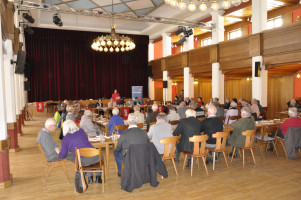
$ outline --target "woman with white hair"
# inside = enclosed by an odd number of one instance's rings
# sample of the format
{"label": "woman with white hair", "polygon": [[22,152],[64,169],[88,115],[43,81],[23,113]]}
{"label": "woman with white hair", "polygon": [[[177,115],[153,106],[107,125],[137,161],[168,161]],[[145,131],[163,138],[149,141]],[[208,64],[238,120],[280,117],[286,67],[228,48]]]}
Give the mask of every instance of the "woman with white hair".
{"label": "woman with white hair", "polygon": [[[94,148],[89,141],[88,138],[83,129],[79,129],[74,122],[70,120],[66,120],[63,124],[63,132],[64,138],[63,138],[61,146],[61,150],[58,148],[55,149],[58,154],[60,158],[66,158],[68,154],[68,151],[72,152],[74,160],[72,161],[74,162],[76,157],[75,148],[79,149],[84,148]],[[83,166],[89,166],[98,162],[99,162],[99,156],[94,156],[96,157],[82,157],[81,160]],[[102,180],[99,172],[97,173],[96,174],[96,178],[95,183],[102,183]],[[86,173],[89,178],[89,184],[94,182],[93,181],[93,173]]]}
{"label": "woman with white hair", "polygon": [[92,116],[92,112],[89,110],[85,110],[84,114],[81,119],[80,124],[80,128],[82,128],[87,134],[87,135],[91,136],[95,136],[100,135],[101,131],[99,127],[98,126],[93,124],[91,117]]}
{"label": "woman with white hair", "polygon": [[[111,136],[113,131],[114,130],[114,126],[120,125],[124,124],[124,120],[123,119],[119,114],[119,110],[118,108],[114,108],[112,111],[113,116],[111,118],[109,121],[108,128],[110,132],[109,133]],[[123,131],[119,131],[119,134],[123,133],[121,132]]]}
{"label": "woman with white hair", "polygon": [[[238,116],[238,110],[236,109],[237,105],[233,100],[230,105],[230,108],[227,112],[225,118],[225,124],[228,124],[228,120],[230,116]],[[229,124],[230,124],[235,121],[237,120],[229,120]]]}

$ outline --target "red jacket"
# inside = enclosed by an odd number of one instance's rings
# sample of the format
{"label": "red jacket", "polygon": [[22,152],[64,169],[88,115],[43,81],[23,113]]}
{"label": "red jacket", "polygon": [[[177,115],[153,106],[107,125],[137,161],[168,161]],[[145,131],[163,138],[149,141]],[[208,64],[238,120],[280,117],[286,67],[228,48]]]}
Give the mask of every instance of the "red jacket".
{"label": "red jacket", "polygon": [[288,119],[283,122],[279,127],[283,135],[284,137],[287,131],[290,127],[301,127],[301,118],[297,117],[292,117]]}
{"label": "red jacket", "polygon": [[120,93],[115,93],[117,94],[113,93],[112,96],[113,100],[115,103],[119,103],[120,101],[121,100],[116,98],[121,96],[118,94]]}

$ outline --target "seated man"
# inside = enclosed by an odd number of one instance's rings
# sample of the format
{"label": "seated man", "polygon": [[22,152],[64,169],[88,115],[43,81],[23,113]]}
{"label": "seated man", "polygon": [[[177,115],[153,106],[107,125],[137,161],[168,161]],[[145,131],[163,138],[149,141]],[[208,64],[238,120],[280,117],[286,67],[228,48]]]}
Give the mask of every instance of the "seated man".
{"label": "seated man", "polygon": [[144,123],[144,118],[145,118],[143,113],[140,112],[140,108],[139,105],[135,105],[134,108],[134,113],[138,119],[138,123]]}
{"label": "seated man", "polygon": [[101,131],[99,127],[99,126],[93,124],[91,117],[92,113],[90,110],[85,110],[84,114],[81,119],[80,124],[80,128],[82,128],[88,136],[95,136],[100,135]]}
{"label": "seated man", "polygon": [[198,103],[195,109],[196,113],[196,118],[201,118],[205,117],[205,109],[204,111],[202,107],[205,107],[203,106],[199,106]]}
{"label": "seated man", "polygon": [[186,107],[186,103],[185,102],[181,102],[177,111],[178,114],[179,112],[180,118],[181,119],[187,118],[186,117],[185,113],[187,109]]}
{"label": "seated man", "polygon": [[189,107],[189,105],[191,101],[189,98],[190,97],[186,97],[185,96],[184,101],[187,107],[188,105]]}
{"label": "seated man", "polygon": [[[166,118],[166,120],[167,122],[172,121],[176,121],[180,120],[180,116],[176,111],[174,106],[170,106],[169,109],[169,113]],[[172,129],[175,129],[177,126],[178,125],[172,125]]]}
{"label": "seated man", "polygon": [[132,99],[130,97],[126,103],[126,107],[132,107],[133,105]]}
{"label": "seated man", "polygon": [[57,126],[55,119],[51,118],[48,118],[45,123],[45,127],[41,129],[39,133],[38,132],[37,142],[41,144],[42,148],[47,160],[50,162],[61,160],[61,159],[55,150],[56,147],[59,147],[59,145],[55,143],[51,135],[51,132],[53,132],[56,130]]}
{"label": "seated man", "polygon": [[72,105],[68,105],[70,106],[67,106],[67,112],[68,112],[66,116],[66,120],[69,120],[74,121],[75,119],[76,114],[75,113],[75,107],[72,106]]}
{"label": "seated man", "polygon": [[297,108],[295,107],[290,107],[288,111],[289,117],[289,119],[287,119],[281,124],[280,125],[278,130],[278,134],[277,134],[280,138],[284,138],[285,135],[287,131],[290,127],[300,127],[301,125],[301,118],[298,117]]}
{"label": "seated man", "polygon": [[119,140],[114,152],[114,155],[118,169],[118,176],[121,176],[122,161],[126,154],[127,150],[131,144],[144,144],[149,143],[149,139],[146,132],[140,128],[137,127],[138,120],[135,114],[131,113],[128,117],[127,123],[129,124],[129,128],[123,132],[123,133],[119,139]]}
{"label": "seated man", "polygon": [[216,140],[216,139],[212,137],[212,133],[213,134],[217,132],[222,132],[223,130],[223,121],[216,116],[217,108],[213,105],[212,105],[208,107],[208,117],[202,123],[200,132],[204,132],[204,134],[209,136],[209,138],[206,142],[206,147],[211,148],[215,148]]}
{"label": "seated man", "polygon": [[[245,145],[245,142],[246,136],[243,136],[242,133],[243,132],[247,130],[252,130],[256,129],[255,121],[253,116],[251,114],[251,110],[247,107],[243,107],[241,110],[241,118],[238,120],[232,123],[231,126],[233,127],[234,131],[231,135],[228,141],[228,143],[234,147],[239,147],[241,147]],[[237,151],[236,151],[234,156],[236,157],[236,154],[238,150],[238,148],[237,149]]]}
{"label": "seated man", "polygon": [[147,128],[147,132],[149,129],[149,124],[156,121],[156,118],[159,112],[158,110],[158,106],[157,104],[153,104],[152,106],[152,110],[153,112],[149,114],[146,120]]}
{"label": "seated man", "polygon": [[[224,108],[219,105],[221,104],[217,101],[213,102],[213,105],[216,107],[217,111],[216,116],[219,117],[224,117],[225,113],[224,115]],[[213,99],[217,99],[219,98],[215,98]]]}
{"label": "seated man", "polygon": [[291,107],[296,107],[297,109],[301,107],[300,106],[296,101],[295,99],[291,99],[287,104],[289,109]]}
{"label": "seated man", "polygon": [[[197,119],[196,118],[196,114],[194,110],[189,109],[185,111],[186,118],[180,120],[180,122],[177,127],[173,133],[174,136],[178,136],[181,135],[181,138],[178,144],[177,145],[177,149],[178,153],[181,152],[193,152],[193,143],[189,141],[189,138],[194,136],[195,135],[200,135],[201,126],[201,122]],[[188,160],[187,165],[188,168],[190,165],[190,160]],[[179,158],[179,154],[177,154],[177,161]]]}
{"label": "seated man", "polygon": [[[124,120],[123,119],[119,114],[119,110],[118,108],[114,108],[112,111],[113,116],[111,118],[109,121],[108,128],[110,132],[109,133],[111,136],[114,129],[115,126],[124,124]],[[123,133],[121,132],[123,131],[119,131],[119,134]]]}
{"label": "seated man", "polygon": [[135,97],[134,103],[133,101],[134,107],[136,105],[140,105],[140,103],[138,97]]}
{"label": "seated man", "polygon": [[162,144],[161,145],[160,140],[166,137],[172,137],[172,128],[170,124],[166,121],[166,114],[162,112],[161,112],[157,115],[156,120],[157,120],[156,124],[152,125],[148,133],[148,137],[153,139],[150,141],[154,144],[158,151],[160,155],[163,155],[164,153],[164,144]]}

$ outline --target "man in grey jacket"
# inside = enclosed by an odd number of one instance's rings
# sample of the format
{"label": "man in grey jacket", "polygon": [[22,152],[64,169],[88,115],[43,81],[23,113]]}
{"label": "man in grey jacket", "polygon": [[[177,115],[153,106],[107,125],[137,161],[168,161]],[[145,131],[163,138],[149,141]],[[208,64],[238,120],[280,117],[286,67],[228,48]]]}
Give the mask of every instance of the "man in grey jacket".
{"label": "man in grey jacket", "polygon": [[161,113],[158,114],[156,118],[157,120],[156,124],[152,125],[148,133],[148,137],[153,139],[151,141],[155,146],[160,154],[164,154],[164,144],[162,144],[161,145],[160,140],[166,137],[172,137],[172,128],[170,124],[166,121],[166,114],[161,112]]}
{"label": "man in grey jacket", "polygon": [[187,109],[186,107],[186,103],[182,101],[179,106],[179,107],[177,111],[178,114],[179,112],[180,118],[181,119],[187,118],[186,117],[185,113]]}
{"label": "man in grey jacket", "polygon": [[55,143],[50,133],[55,131],[57,127],[56,122],[56,120],[52,118],[50,118],[46,120],[45,124],[45,128],[42,128],[38,134],[37,141],[37,142],[41,144],[43,150],[47,160],[50,162],[56,161],[61,159],[58,155],[55,150],[55,148],[59,148],[59,145]]}

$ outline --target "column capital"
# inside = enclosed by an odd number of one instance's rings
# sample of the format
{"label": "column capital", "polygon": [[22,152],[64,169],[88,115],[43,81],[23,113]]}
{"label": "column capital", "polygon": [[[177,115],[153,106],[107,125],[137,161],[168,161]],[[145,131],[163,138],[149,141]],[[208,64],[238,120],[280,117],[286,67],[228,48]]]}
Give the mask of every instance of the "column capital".
{"label": "column capital", "polygon": [[151,40],[150,38],[149,43],[150,44],[154,44],[154,40]]}
{"label": "column capital", "polygon": [[164,32],[166,33],[162,33],[161,36],[164,37],[171,37],[172,33],[168,32]]}

